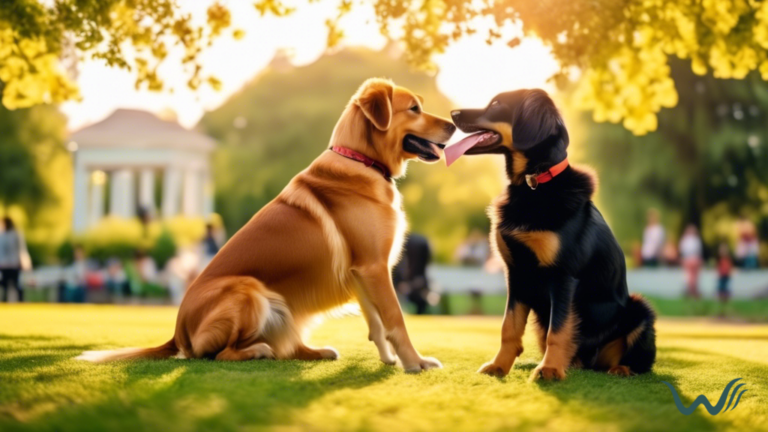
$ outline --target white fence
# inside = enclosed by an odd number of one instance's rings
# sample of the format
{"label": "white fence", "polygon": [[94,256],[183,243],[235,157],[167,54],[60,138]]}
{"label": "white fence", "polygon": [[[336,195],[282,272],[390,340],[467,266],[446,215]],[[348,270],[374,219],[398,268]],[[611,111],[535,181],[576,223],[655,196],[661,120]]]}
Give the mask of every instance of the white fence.
{"label": "white fence", "polygon": [[[490,274],[480,268],[433,265],[428,269],[429,280],[444,293],[464,293],[474,290],[487,294],[502,294],[507,292],[503,273]],[[683,270],[678,268],[659,268],[655,269],[645,269],[629,270],[627,276],[629,291],[656,297],[669,298],[676,298],[681,296],[684,290],[685,281]],[[742,271],[736,269],[731,280],[731,290],[734,298],[753,298],[759,296],[768,296],[768,270]],[[717,281],[717,275],[715,270],[707,269],[701,272],[699,280],[699,287],[701,294],[705,297],[716,297]]]}

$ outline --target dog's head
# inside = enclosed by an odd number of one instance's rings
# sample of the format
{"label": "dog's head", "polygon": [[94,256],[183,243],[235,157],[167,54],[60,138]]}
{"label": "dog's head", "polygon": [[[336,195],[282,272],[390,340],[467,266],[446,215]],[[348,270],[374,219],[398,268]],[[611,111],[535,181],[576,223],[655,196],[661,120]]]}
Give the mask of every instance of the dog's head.
{"label": "dog's head", "polygon": [[364,82],[353,97],[335,128],[331,141],[332,145],[344,146],[360,152],[388,166],[394,176],[402,175],[405,160],[416,159],[427,162],[435,162],[440,159],[446,142],[452,135],[456,127],[448,120],[423,111],[422,106],[422,98],[405,88],[396,86],[389,80],[373,78]]}
{"label": "dog's head", "polygon": [[498,94],[484,109],[460,109],[451,112],[452,119],[461,131],[472,134],[446,149],[446,159],[450,163],[463,154],[478,154],[501,153],[518,159],[512,163],[517,166],[516,171],[535,170],[537,165],[550,163],[553,159],[556,163],[564,158],[569,141],[568,133],[563,121],[554,103],[545,91],[538,89],[527,89]]}

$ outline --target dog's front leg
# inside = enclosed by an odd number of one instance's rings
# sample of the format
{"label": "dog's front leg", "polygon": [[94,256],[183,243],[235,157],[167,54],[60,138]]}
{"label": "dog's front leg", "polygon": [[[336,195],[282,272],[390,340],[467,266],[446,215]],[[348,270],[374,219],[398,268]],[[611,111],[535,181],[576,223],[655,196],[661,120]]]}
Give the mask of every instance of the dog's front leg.
{"label": "dog's front leg", "polygon": [[529,307],[513,299],[510,294],[507,311],[503,319],[502,328],[501,348],[493,360],[483,365],[477,372],[498,377],[503,377],[507,375],[513,366],[517,357],[523,352],[522,338],[530,311]]}
{"label": "dog's front leg", "polygon": [[375,343],[382,362],[389,365],[393,365],[397,362],[397,357],[392,351],[392,347],[386,337],[386,332],[379,312],[368,297],[364,288],[363,289],[362,282],[355,285],[356,295],[369,328],[369,340]]}
{"label": "dog's front leg", "polygon": [[[383,326],[385,339],[391,344],[401,361],[406,372],[416,373],[424,370],[442,367],[441,363],[434,358],[422,357],[412,345],[406,329],[402,312],[393,286],[389,269],[386,265],[373,265],[360,268],[356,270],[361,283],[361,294],[366,300],[361,300],[361,307],[366,308],[365,303],[370,301],[370,306],[376,310]],[[371,328],[371,335],[375,335],[375,330]]]}
{"label": "dog's front leg", "polygon": [[572,278],[564,277],[558,278],[557,282],[550,286],[551,306],[550,320],[546,340],[546,349],[543,360],[534,370],[530,379],[535,380],[542,378],[546,380],[556,379],[561,380],[565,378],[567,369],[576,353],[578,346],[577,342],[578,332],[577,328],[579,321],[575,313],[572,302],[577,281]]}

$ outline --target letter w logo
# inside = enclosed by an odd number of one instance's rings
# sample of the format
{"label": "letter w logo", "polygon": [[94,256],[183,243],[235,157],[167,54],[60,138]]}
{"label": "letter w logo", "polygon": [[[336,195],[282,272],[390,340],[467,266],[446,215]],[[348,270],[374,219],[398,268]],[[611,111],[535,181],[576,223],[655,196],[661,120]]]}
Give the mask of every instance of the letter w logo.
{"label": "letter w logo", "polygon": [[[704,395],[700,395],[693,401],[689,407],[684,406],[675,388],[669,382],[661,381],[668,386],[672,393],[676,405],[679,411],[685,415],[690,415],[700,405],[704,405],[710,415],[718,415],[721,411],[726,411],[730,408],[736,394],[745,383],[742,383],[735,387],[728,401],[728,405],[722,410],[730,391],[731,387],[742,378],[737,378],[728,383],[723,391],[717,404],[714,407]],[[746,388],[739,393],[735,403],[731,409],[735,409],[739,402],[743,393],[747,391]]]}

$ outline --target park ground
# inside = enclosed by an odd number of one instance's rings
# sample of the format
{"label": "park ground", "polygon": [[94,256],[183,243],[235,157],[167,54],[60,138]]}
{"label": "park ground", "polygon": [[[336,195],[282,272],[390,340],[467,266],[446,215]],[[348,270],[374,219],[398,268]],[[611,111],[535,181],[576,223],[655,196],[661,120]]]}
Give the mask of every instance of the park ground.
{"label": "park ground", "polygon": [[[407,317],[407,325],[415,345],[423,354],[438,357],[446,367],[414,376],[380,363],[361,317],[329,319],[315,330],[310,341],[316,345],[332,345],[340,351],[342,358],[335,362],[260,361],[227,363],[199,360],[136,361],[97,365],[72,360],[83,350],[157,345],[168,340],[173,331],[176,309],[169,307],[63,305],[29,305],[0,305],[0,431],[48,430],[53,431],[125,430],[204,431],[316,430],[321,431],[572,431],[723,431],[768,431],[768,324],[729,323],[710,319],[661,319],[658,325],[658,361],[653,373],[623,379],[589,371],[572,371],[565,382],[528,383],[527,378],[541,356],[530,333],[525,338],[526,350],[509,376],[501,380],[476,374],[477,367],[492,357],[499,343],[500,317]],[[701,393],[716,403],[727,382],[740,377],[747,390],[736,409],[711,416],[701,406],[688,416],[679,413],[663,380],[674,384],[686,406]]]}

